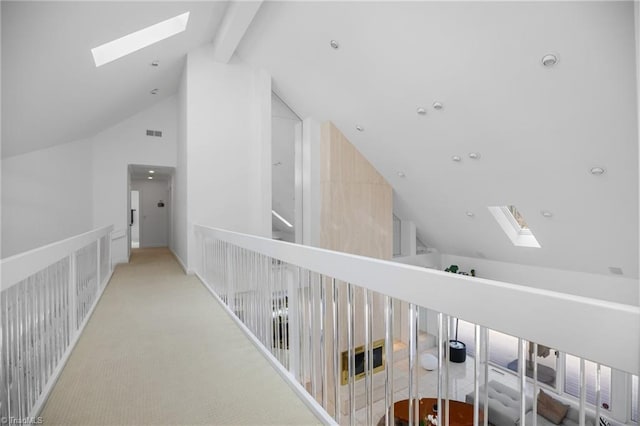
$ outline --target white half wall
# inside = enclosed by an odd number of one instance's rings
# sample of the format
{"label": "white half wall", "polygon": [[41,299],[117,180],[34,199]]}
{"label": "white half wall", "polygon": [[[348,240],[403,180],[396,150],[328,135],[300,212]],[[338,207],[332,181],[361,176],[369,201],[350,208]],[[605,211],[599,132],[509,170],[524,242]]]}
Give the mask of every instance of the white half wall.
{"label": "white half wall", "polygon": [[203,47],[188,54],[186,73],[186,126],[187,200],[189,251],[189,269],[193,269],[195,260],[192,255],[195,242],[192,229],[194,223],[262,236],[271,238],[271,78],[265,71],[255,70],[238,62],[227,64],[214,61],[209,47]]}
{"label": "white half wall", "polygon": [[475,268],[476,276],[489,279],[554,291],[626,304],[637,305],[639,296],[638,280],[617,276],[612,276],[555,269],[474,258],[441,254],[441,264],[444,269],[453,264],[458,265],[461,271],[469,271]]}
{"label": "white half wall", "polygon": [[2,159],[2,249],[1,256],[4,258],[91,230],[93,226],[91,195],[92,157],[90,144],[85,139],[8,158]]}
{"label": "white half wall", "polygon": [[[159,103],[100,133],[93,137],[93,223],[97,226],[114,225],[115,232],[122,231],[128,232],[128,213],[127,209],[129,190],[127,180],[129,164],[134,164],[176,167],[177,103],[175,95],[158,102]],[[128,262],[127,238],[121,238],[113,241],[112,258],[114,263]],[[146,129],[161,130],[163,134],[162,138],[146,136]]]}

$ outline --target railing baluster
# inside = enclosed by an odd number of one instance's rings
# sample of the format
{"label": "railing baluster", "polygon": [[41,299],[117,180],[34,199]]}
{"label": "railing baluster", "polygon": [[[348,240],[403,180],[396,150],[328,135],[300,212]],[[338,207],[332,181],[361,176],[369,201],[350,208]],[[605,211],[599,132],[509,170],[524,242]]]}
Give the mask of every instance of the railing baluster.
{"label": "railing baluster", "polygon": [[320,304],[320,317],[319,321],[320,343],[320,360],[321,376],[322,380],[321,384],[322,406],[326,411],[328,408],[328,397],[327,393],[328,383],[328,378],[326,360],[325,324],[326,318],[326,293],[325,289],[326,281],[324,276],[319,276]]}
{"label": "railing baluster", "polygon": [[332,277],[331,281],[332,297],[332,314],[333,336],[333,361],[334,383],[334,419],[339,423],[341,418],[340,405],[341,407],[340,394],[341,379],[340,360],[340,330],[338,322],[339,320],[339,309],[340,305],[339,300],[339,290],[336,279]]}
{"label": "railing baluster", "polygon": [[394,365],[393,358],[393,299],[386,295],[384,299],[385,307],[385,356],[386,360],[385,371],[385,426],[390,426],[395,423],[394,418],[393,389],[393,369]]}
{"label": "railing baluster", "polygon": [[374,366],[372,333],[373,321],[372,311],[373,305],[372,293],[369,289],[364,291],[365,299],[365,329],[366,373],[366,398],[366,416],[367,424],[373,424],[373,366]]}
{"label": "railing baluster", "polygon": [[350,415],[349,422],[351,426],[355,425],[355,367],[354,344],[354,295],[353,285],[351,283],[347,283],[347,317],[348,343],[347,341],[348,349],[348,374],[349,396],[349,403]]}
{"label": "railing baluster", "polygon": [[[586,377],[585,360],[582,358],[580,358],[580,390],[579,413],[579,426],[585,426],[585,416],[586,394]],[[596,419],[598,422],[600,421]]]}
{"label": "railing baluster", "polygon": [[520,422],[519,426],[525,426],[526,404],[526,359],[525,355],[526,351],[526,346],[527,342],[522,339],[518,339],[518,362],[519,384],[519,400]]}
{"label": "railing baluster", "polygon": [[537,426],[537,405],[538,383],[538,362],[537,358],[538,350],[538,344],[533,342],[533,355],[534,353],[533,360],[533,409],[532,422],[532,426]]}
{"label": "railing baluster", "polygon": [[[443,376],[444,372],[443,369],[444,345],[445,345],[443,325],[444,317],[443,313],[438,312],[437,317],[437,328],[438,362],[437,387],[437,406],[440,412],[442,405],[443,381]],[[443,426],[443,416],[438,414],[437,419],[437,426]],[[448,341],[447,344],[448,347]]]}

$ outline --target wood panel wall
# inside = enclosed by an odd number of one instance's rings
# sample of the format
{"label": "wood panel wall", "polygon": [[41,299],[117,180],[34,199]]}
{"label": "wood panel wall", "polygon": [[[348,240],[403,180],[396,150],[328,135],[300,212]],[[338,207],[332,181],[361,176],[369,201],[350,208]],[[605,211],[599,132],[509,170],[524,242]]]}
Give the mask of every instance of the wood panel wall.
{"label": "wood panel wall", "polygon": [[321,159],[320,176],[321,198],[321,221],[320,244],[323,248],[382,259],[391,259],[393,250],[392,197],[392,188],[367,160],[331,122],[325,122],[321,128],[321,140],[320,153]]}

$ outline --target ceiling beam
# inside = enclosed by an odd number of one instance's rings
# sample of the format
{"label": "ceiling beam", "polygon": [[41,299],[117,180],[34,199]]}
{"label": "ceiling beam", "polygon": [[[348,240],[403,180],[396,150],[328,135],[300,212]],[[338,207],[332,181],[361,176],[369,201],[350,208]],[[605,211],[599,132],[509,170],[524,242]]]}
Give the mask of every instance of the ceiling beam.
{"label": "ceiling beam", "polygon": [[246,1],[234,0],[229,3],[226,13],[213,41],[213,59],[219,62],[228,63],[251,23],[257,12],[262,4],[262,0],[254,1]]}

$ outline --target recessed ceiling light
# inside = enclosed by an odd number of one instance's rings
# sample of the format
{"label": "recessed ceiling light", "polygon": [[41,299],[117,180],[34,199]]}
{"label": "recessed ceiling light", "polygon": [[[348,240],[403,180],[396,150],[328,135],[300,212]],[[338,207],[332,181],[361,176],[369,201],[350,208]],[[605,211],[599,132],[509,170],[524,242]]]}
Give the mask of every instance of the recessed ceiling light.
{"label": "recessed ceiling light", "polygon": [[339,47],[339,43],[335,40],[331,40],[330,42],[330,46],[334,49],[338,49]]}
{"label": "recessed ceiling light", "polygon": [[590,169],[590,173],[594,175],[602,175],[604,172],[605,174],[605,169],[600,167],[594,167]]}
{"label": "recessed ceiling light", "polygon": [[278,161],[274,163],[273,162],[273,166],[279,166],[283,163],[279,161]]}
{"label": "recessed ceiling light", "polygon": [[451,157],[452,161],[456,162],[460,162],[461,161],[461,157],[457,155],[455,155]]}
{"label": "recessed ceiling light", "polygon": [[155,61],[151,62],[151,66],[156,67],[160,66],[159,65],[159,62],[161,61],[157,60],[153,60]]}
{"label": "recessed ceiling light", "polygon": [[470,211],[467,211],[466,214],[468,217],[473,217],[474,215],[474,213]]}
{"label": "recessed ceiling light", "polygon": [[398,170],[397,175],[402,178],[406,177],[406,174],[404,172],[400,171],[399,172]]}
{"label": "recessed ceiling light", "polygon": [[152,176],[148,176],[148,179],[151,180],[154,178]]}
{"label": "recessed ceiling light", "polygon": [[356,125],[356,130],[361,131],[359,132],[363,132],[364,130],[364,128],[360,125]]}
{"label": "recessed ceiling light", "polygon": [[478,159],[480,158],[480,154],[476,152],[472,152],[468,154],[469,156],[469,158],[474,159]]}
{"label": "recessed ceiling light", "polygon": [[420,115],[426,115],[427,112],[425,108],[421,107],[418,107],[417,109],[417,113]]}
{"label": "recessed ceiling light", "polygon": [[558,60],[556,56],[552,54],[547,54],[542,58],[542,62],[543,66],[548,67],[554,66],[556,64]]}
{"label": "recessed ceiling light", "polygon": [[159,91],[159,89],[157,88],[155,88],[150,91],[150,92],[152,95],[156,95]]}
{"label": "recessed ceiling light", "polygon": [[437,102],[437,101],[433,103],[433,108],[436,110],[442,110],[444,106],[443,105],[441,102]]}
{"label": "recessed ceiling light", "polygon": [[158,42],[177,34],[185,31],[189,18],[189,11],[182,14],[132,33],[112,41],[91,49],[96,67],[103,65]]}
{"label": "recessed ceiling light", "polygon": [[155,171],[153,170],[149,170],[150,175],[151,174],[155,173]]}
{"label": "recessed ceiling light", "polygon": [[541,211],[542,216],[547,217],[545,218],[549,218],[553,216],[553,215],[550,211],[544,210]]}

